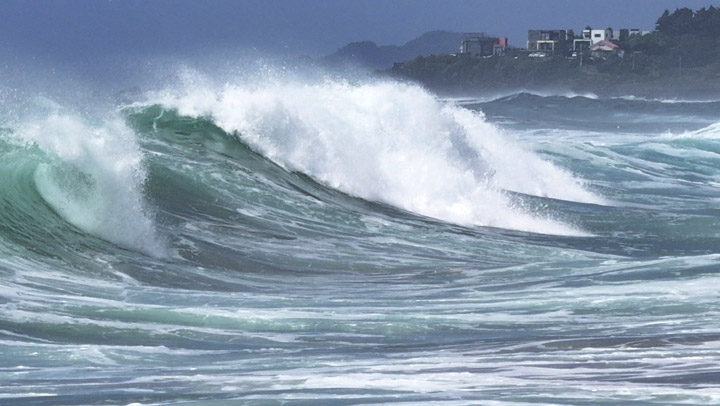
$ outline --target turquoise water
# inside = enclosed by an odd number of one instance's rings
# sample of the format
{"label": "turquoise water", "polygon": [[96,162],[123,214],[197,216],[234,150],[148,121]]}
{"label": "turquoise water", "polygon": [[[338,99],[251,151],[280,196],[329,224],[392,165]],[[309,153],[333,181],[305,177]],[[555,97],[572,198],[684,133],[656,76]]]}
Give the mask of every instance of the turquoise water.
{"label": "turquoise water", "polygon": [[322,405],[420,404],[425,405],[706,405],[720,403],[719,247],[720,109],[717,101],[606,99],[590,95],[518,93],[467,100],[442,100],[417,86],[386,81],[275,81],[265,83],[183,84],[137,94],[101,115],[84,114],[58,103],[25,109],[33,114],[9,114],[0,128],[0,278],[0,404],[17,405]]}

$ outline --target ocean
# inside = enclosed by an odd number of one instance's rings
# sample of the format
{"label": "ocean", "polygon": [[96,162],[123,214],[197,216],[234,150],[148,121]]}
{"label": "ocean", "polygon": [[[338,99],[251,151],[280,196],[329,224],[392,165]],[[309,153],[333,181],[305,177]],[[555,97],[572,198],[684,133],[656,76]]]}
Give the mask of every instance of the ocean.
{"label": "ocean", "polygon": [[40,94],[5,99],[0,117],[0,405],[19,405],[712,405],[720,401],[720,100],[660,99],[521,91],[452,99],[439,97],[420,86],[387,79],[277,79],[261,81],[182,80],[149,90],[133,90],[107,108],[76,108]]}

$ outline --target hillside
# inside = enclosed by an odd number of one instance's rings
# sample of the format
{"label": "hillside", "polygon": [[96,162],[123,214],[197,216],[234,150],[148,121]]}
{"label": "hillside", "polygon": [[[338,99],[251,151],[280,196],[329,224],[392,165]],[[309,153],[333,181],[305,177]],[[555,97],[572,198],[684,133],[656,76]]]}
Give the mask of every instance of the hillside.
{"label": "hillside", "polygon": [[670,97],[700,97],[720,95],[720,61],[700,67],[681,68],[677,66],[660,68],[654,65],[654,58],[647,56],[637,56],[633,66],[633,61],[617,59],[594,61],[585,61],[581,68],[578,60],[562,57],[530,58],[525,55],[483,58],[470,56],[432,55],[397,64],[385,73],[399,79],[415,81],[440,94],[449,95],[472,95],[485,92],[512,89],[531,90],[556,89],[610,95],[652,95]]}
{"label": "hillside", "polygon": [[524,50],[511,50],[503,56],[481,57],[466,55],[436,55],[419,57],[393,66],[386,73],[398,78],[416,81],[437,92],[445,94],[472,94],[489,90],[512,89],[558,89],[614,95],[632,94],[639,95],[662,95],[668,97],[717,97],[720,93],[720,9],[712,7],[695,11],[683,7],[670,14],[668,10],[658,19],[656,31],[646,35],[630,36],[616,42],[625,54],[594,57],[588,52],[582,60],[561,55],[533,58]]}
{"label": "hillside", "polygon": [[323,58],[321,63],[335,67],[348,65],[362,67],[374,70],[379,70],[391,68],[395,62],[407,61],[417,57],[438,54],[448,54],[457,52],[463,37],[462,33],[446,31],[431,31],[400,46],[391,45],[379,46],[372,41],[355,42],[348,44],[334,53]]}

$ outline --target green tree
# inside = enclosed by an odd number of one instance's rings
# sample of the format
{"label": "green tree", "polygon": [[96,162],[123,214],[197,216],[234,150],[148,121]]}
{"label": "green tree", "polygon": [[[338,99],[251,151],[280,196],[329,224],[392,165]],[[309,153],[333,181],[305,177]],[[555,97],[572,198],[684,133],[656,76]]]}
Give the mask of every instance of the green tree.
{"label": "green tree", "polygon": [[664,14],[657,20],[656,26],[658,31],[667,34],[679,34],[692,33],[693,29],[694,12],[689,8],[681,8],[670,14],[668,10],[665,10]]}
{"label": "green tree", "polygon": [[694,16],[693,23],[695,30],[694,32],[699,35],[708,36],[716,36],[720,35],[720,9],[711,6],[707,9],[703,8],[697,11]]}

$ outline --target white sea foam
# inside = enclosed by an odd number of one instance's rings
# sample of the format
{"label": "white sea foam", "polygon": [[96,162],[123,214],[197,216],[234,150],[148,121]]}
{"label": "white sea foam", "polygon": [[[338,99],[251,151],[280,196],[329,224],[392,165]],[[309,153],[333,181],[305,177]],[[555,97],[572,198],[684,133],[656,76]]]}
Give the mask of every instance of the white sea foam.
{"label": "white sea foam", "polygon": [[40,119],[33,119],[19,129],[18,134],[27,142],[35,144],[58,161],[41,164],[36,171],[35,178],[39,193],[52,208],[67,221],[85,232],[127,248],[141,251],[156,256],[164,256],[165,248],[158,236],[152,217],[148,214],[142,192],[142,186],[146,176],[142,166],[142,155],[133,132],[119,119],[104,121],[101,126],[90,126],[77,116],[53,112]]}
{"label": "white sea foam", "polygon": [[151,100],[176,109],[183,115],[212,117],[217,124],[229,132],[235,132],[247,143],[284,167],[305,173],[335,188],[366,199],[380,201],[420,214],[460,224],[488,226],[551,234],[583,235],[580,231],[541,214],[529,212],[519,207],[504,191],[509,190],[533,195],[580,202],[602,204],[604,200],[585,190],[581,181],[568,172],[544,160],[486,121],[482,114],[440,101],[420,87],[390,82],[353,85],[344,82],[330,81],[318,84],[278,83],[250,86],[228,84],[216,89],[194,78],[178,94],[173,92],[152,95]]}
{"label": "white sea foam", "polygon": [[526,90],[525,93],[531,94],[536,96],[545,97],[554,97],[575,98],[579,97],[588,99],[597,100],[601,98],[596,94],[591,92],[578,93],[573,91],[567,90],[548,90],[540,91],[530,90]]}
{"label": "white sea foam", "polygon": [[720,139],[720,122],[712,124],[708,126],[695,131],[687,131],[680,134],[674,134],[670,133],[664,135],[667,138],[679,138],[702,139]]}
{"label": "white sea foam", "polygon": [[633,101],[654,102],[666,104],[690,104],[711,103],[720,101],[720,100],[716,99],[697,99],[659,98],[654,98],[642,97],[631,95],[626,95],[624,96],[613,97],[610,99],[616,99]]}

